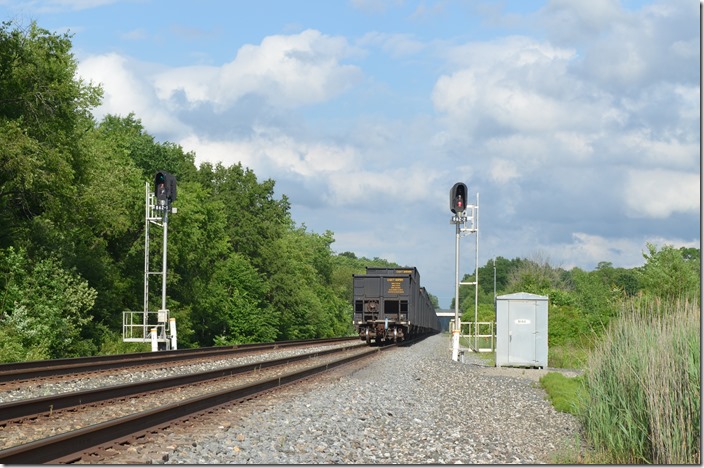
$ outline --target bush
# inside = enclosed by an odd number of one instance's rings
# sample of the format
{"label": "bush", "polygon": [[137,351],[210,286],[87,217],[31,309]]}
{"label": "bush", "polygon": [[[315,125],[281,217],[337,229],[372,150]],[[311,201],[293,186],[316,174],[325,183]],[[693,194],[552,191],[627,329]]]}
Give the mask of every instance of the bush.
{"label": "bush", "polygon": [[11,248],[0,252],[0,292],[3,298],[0,307],[0,321],[1,335],[11,342],[3,346],[4,354],[3,361],[48,359],[89,355],[94,353],[95,347],[93,343],[81,336],[81,332],[92,319],[88,312],[94,304],[97,293],[88,283],[75,272],[64,270],[55,258],[47,258],[35,262],[29,259],[24,249],[17,250]]}

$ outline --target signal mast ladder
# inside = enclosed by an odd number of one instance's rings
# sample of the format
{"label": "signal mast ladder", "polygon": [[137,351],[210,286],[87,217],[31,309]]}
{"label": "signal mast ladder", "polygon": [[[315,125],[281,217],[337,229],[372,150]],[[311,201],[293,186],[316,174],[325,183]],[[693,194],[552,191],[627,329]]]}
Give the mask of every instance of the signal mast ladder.
{"label": "signal mast ladder", "polygon": [[[145,200],[145,239],[144,300],[144,311],[123,311],[123,342],[151,343],[152,352],[161,349],[177,349],[177,338],[175,318],[170,318],[168,309],[149,311],[149,275],[162,275],[162,302],[165,303],[165,275],[168,211],[176,213],[176,209],[158,205],[154,194],[147,183],[145,189],[146,193]],[[151,223],[161,227],[164,233],[163,248],[163,271],[149,271],[149,228]]]}

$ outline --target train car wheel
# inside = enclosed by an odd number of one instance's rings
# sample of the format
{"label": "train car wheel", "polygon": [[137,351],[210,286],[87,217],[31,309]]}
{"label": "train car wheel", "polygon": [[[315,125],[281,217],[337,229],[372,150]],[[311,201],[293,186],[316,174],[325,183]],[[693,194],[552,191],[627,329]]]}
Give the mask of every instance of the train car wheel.
{"label": "train car wheel", "polygon": [[371,338],[369,328],[367,328],[366,331],[366,341],[367,345],[371,345]]}

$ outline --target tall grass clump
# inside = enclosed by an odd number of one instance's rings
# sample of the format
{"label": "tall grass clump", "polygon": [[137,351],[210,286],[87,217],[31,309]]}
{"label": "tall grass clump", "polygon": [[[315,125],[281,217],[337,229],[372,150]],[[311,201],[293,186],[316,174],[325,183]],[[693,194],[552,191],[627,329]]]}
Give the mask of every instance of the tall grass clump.
{"label": "tall grass clump", "polygon": [[586,403],[581,415],[587,437],[595,450],[605,452],[612,463],[699,464],[701,459],[700,442],[700,315],[699,304],[685,300],[666,300],[639,297],[625,303],[620,317],[612,321],[604,337],[589,356],[585,373]]}

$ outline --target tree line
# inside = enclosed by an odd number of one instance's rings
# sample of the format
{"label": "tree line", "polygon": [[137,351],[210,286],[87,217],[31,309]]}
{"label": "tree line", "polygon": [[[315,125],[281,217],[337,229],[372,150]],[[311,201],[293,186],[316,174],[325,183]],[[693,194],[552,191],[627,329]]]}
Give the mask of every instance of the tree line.
{"label": "tree line", "polygon": [[[667,245],[659,247],[647,242],[643,254],[644,265],[632,268],[614,267],[611,262],[601,261],[592,272],[575,267],[568,270],[552,264],[544,254],[537,253],[531,258],[520,258],[508,259],[498,256],[479,268],[478,321],[493,321],[495,317],[494,295],[526,292],[549,297],[548,314],[548,331],[549,361],[551,367],[581,367],[589,350],[601,336],[612,320],[620,315],[625,302],[636,300],[646,302],[653,300],[676,301],[689,301],[699,305],[701,292],[700,249]],[[460,288],[459,309],[462,315],[462,321],[474,321],[474,288]],[[463,281],[474,281],[474,274],[464,276]]]}

